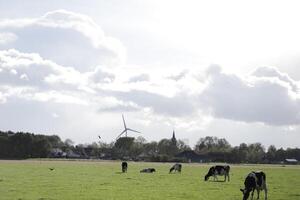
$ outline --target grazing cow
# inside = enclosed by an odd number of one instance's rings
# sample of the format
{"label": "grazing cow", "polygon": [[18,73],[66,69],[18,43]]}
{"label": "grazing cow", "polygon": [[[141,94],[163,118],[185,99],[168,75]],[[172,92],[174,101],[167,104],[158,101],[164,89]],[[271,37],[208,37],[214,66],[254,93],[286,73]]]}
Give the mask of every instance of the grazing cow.
{"label": "grazing cow", "polygon": [[157,171],[153,168],[147,168],[142,170],[141,169],[140,173],[152,173]]}
{"label": "grazing cow", "polygon": [[252,191],[251,195],[251,199],[253,199],[254,191],[257,190],[257,199],[259,199],[259,195],[261,190],[264,190],[265,194],[265,200],[267,200],[267,193],[266,180],[266,176],[264,172],[260,171],[256,172],[253,172],[249,173],[245,180],[244,185],[245,185],[245,189],[239,189],[242,191],[243,195],[243,200],[247,200],[249,196],[251,191]]}
{"label": "grazing cow", "polygon": [[122,162],[122,171],[123,173],[127,172],[128,165],[127,162]]}
{"label": "grazing cow", "polygon": [[169,173],[173,172],[172,171],[176,172],[176,171],[180,173],[181,173],[182,165],[178,163],[177,163],[173,165],[170,169]]}
{"label": "grazing cow", "polygon": [[226,177],[228,181],[230,181],[229,173],[230,169],[230,166],[228,165],[220,166],[222,165],[217,165],[212,167],[211,167],[208,172],[205,176],[205,181],[207,181],[211,175],[212,176],[214,177],[214,182],[217,178],[217,175],[222,176],[224,176],[225,177],[224,181],[226,181]]}

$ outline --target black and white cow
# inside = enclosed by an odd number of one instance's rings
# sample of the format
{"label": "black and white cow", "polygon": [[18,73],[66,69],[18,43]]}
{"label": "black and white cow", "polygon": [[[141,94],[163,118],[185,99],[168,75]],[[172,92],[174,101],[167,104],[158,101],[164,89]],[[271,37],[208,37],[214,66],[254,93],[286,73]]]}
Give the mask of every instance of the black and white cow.
{"label": "black and white cow", "polygon": [[170,168],[169,173],[173,172],[172,171],[176,172],[176,171],[180,173],[181,173],[182,165],[178,163],[175,164]]}
{"label": "black and white cow", "polygon": [[225,180],[223,181],[226,181],[226,178],[229,182],[230,180],[229,173],[230,169],[230,166],[228,165],[217,165],[212,167],[211,167],[208,172],[205,176],[205,181],[207,181],[211,175],[212,176],[214,177],[214,182],[217,178],[217,175],[221,176],[225,176]]}
{"label": "black and white cow", "polygon": [[140,173],[152,173],[157,171],[153,168],[147,168],[142,170],[141,169]]}
{"label": "black and white cow", "polygon": [[123,173],[127,172],[128,167],[128,163],[126,162],[122,162],[122,166],[121,164],[122,168],[122,171]]}
{"label": "black and white cow", "polygon": [[249,173],[244,182],[245,188],[243,189],[239,189],[242,191],[243,195],[243,200],[247,200],[250,194],[251,191],[251,199],[253,199],[254,191],[257,190],[257,199],[259,199],[259,195],[261,190],[264,190],[265,194],[265,200],[267,200],[267,191],[266,180],[266,176],[264,172],[260,171],[256,172],[253,172]]}

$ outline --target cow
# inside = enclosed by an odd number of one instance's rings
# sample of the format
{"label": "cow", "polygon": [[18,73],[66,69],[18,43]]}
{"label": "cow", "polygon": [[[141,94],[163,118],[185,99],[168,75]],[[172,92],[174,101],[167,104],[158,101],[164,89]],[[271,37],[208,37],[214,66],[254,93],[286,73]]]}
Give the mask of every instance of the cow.
{"label": "cow", "polygon": [[251,199],[253,199],[254,191],[257,190],[257,199],[259,199],[259,195],[261,190],[264,190],[265,194],[265,200],[267,200],[267,192],[266,179],[266,175],[265,173],[261,171],[256,171],[258,172],[252,172],[248,174],[244,182],[245,187],[244,189],[240,189],[243,194],[243,200],[247,200],[250,194],[251,191]]}
{"label": "cow", "polygon": [[142,173],[152,173],[157,171],[153,168],[145,168],[147,169],[143,169],[139,172]]}
{"label": "cow", "polygon": [[211,175],[212,176],[214,177],[214,182],[217,178],[217,175],[222,176],[224,176],[225,177],[224,182],[226,181],[226,178],[229,182],[230,180],[229,174],[230,168],[230,166],[228,165],[223,165],[225,166],[219,165],[215,165],[217,166],[212,166],[209,170],[208,172],[205,176],[205,181],[207,181]]}
{"label": "cow", "polygon": [[128,163],[124,161],[124,163],[123,161],[121,167],[122,165],[122,171],[123,173],[127,172],[128,164]]}
{"label": "cow", "polygon": [[181,173],[182,165],[178,163],[175,164],[170,168],[169,173],[172,173],[172,171],[176,172],[176,171],[180,173]]}

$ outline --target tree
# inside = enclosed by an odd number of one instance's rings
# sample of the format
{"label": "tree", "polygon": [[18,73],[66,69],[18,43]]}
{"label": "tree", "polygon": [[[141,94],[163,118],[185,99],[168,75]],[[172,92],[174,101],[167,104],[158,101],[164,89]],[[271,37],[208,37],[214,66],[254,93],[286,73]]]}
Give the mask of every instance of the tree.
{"label": "tree", "polygon": [[188,145],[182,140],[178,140],[177,143],[177,147],[179,152],[190,150],[192,149],[188,146],[190,145]]}
{"label": "tree", "polygon": [[47,136],[48,140],[51,145],[52,148],[61,148],[64,144],[61,140],[59,136],[55,135],[50,135],[52,136]]}
{"label": "tree", "polygon": [[121,137],[116,141],[115,146],[114,145],[116,151],[114,152],[118,155],[115,156],[118,156],[122,158],[125,157],[129,157],[130,155],[130,151],[134,143],[134,138],[132,137]]}
{"label": "tree", "polygon": [[265,150],[261,143],[253,143],[248,146],[248,150],[247,159],[250,163],[262,163],[263,159],[264,159],[265,151]]}
{"label": "tree", "polygon": [[178,147],[171,141],[173,140],[167,139],[163,139],[159,141],[158,146],[158,150],[159,154],[166,155],[171,157],[177,154],[178,152]]}
{"label": "tree", "polygon": [[144,151],[143,151],[146,156],[151,156],[149,157],[157,156],[159,151],[158,148],[158,143],[154,141],[149,143],[144,144]]}
{"label": "tree", "polygon": [[134,142],[142,145],[143,144],[147,143],[147,141],[144,137],[140,136],[138,136],[134,141]]}
{"label": "tree", "polygon": [[248,145],[244,143],[241,143],[238,148],[238,162],[248,162],[247,158],[248,152]]}
{"label": "tree", "polygon": [[204,137],[206,138],[200,138],[197,143],[195,147],[195,151],[196,151],[199,153],[218,152],[227,151],[230,151],[231,147],[227,140],[223,138],[219,139],[220,138],[209,136]]}
{"label": "tree", "polygon": [[270,145],[266,154],[266,157],[269,163],[271,163],[275,161],[276,161],[276,152],[277,150],[275,146],[274,145]]}
{"label": "tree", "polygon": [[282,148],[281,148],[277,150],[276,153],[276,159],[275,157],[276,161],[284,161],[286,158],[286,151]]}
{"label": "tree", "polygon": [[293,158],[298,160],[299,162],[300,158],[300,149],[298,148],[293,148],[295,149],[291,148],[287,148],[286,151],[286,158]]}
{"label": "tree", "polygon": [[66,146],[70,147],[74,145],[75,144],[71,139],[67,138],[64,143]]}

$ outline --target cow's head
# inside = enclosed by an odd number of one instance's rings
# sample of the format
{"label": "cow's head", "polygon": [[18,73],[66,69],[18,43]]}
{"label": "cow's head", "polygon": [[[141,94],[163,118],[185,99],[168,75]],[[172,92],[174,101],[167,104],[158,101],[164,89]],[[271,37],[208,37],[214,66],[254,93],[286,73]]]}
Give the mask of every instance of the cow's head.
{"label": "cow's head", "polygon": [[240,189],[240,190],[243,194],[243,200],[247,200],[249,196],[250,192],[250,190],[244,189]]}
{"label": "cow's head", "polygon": [[208,172],[205,176],[205,181],[207,181],[211,175],[212,176],[215,172],[215,168],[213,167],[211,167]]}
{"label": "cow's head", "polygon": [[210,175],[208,173],[206,176],[205,174],[205,179],[203,180],[207,181],[209,179]]}

